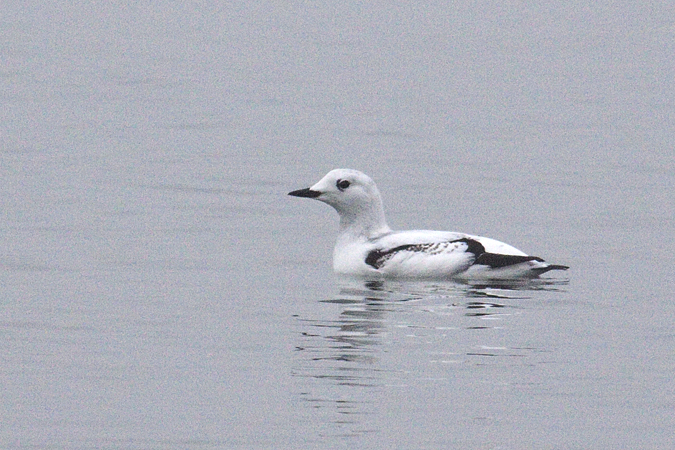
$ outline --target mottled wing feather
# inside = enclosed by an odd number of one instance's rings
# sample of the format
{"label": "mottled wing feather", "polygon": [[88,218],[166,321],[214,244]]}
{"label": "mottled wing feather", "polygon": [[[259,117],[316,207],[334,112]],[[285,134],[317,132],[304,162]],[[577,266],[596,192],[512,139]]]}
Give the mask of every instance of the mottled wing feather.
{"label": "mottled wing feather", "polygon": [[370,251],[365,259],[365,263],[376,269],[380,269],[387,261],[400,252],[408,252],[423,253],[430,256],[446,253],[451,253],[459,250],[465,253],[473,253],[477,259],[480,255],[485,254],[485,250],[482,244],[476,240],[465,238],[454,240],[441,242],[418,244],[410,244],[402,245],[389,249],[378,249]]}
{"label": "mottled wing feather", "polygon": [[[429,256],[452,253],[460,251],[464,253],[472,253],[475,259],[471,265],[481,265],[496,269],[515,265],[530,261],[545,262],[542,258],[534,256],[501,254],[496,253],[486,252],[485,247],[479,241],[469,238],[462,238],[453,240],[430,243],[407,244],[388,249],[376,249],[369,252],[364,262],[375,269],[380,269],[393,257],[401,252],[405,252],[422,253]],[[531,269],[543,272],[551,270],[566,270],[566,266],[550,265],[546,267]]]}

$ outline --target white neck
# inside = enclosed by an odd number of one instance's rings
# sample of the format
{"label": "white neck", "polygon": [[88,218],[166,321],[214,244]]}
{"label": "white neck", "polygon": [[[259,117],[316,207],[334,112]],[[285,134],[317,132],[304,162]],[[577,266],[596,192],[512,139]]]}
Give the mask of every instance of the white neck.
{"label": "white neck", "polygon": [[344,234],[351,235],[356,238],[363,237],[370,239],[391,231],[386,222],[382,202],[379,198],[377,200],[366,204],[359,205],[359,207],[341,208],[336,208],[340,218],[340,235]]}

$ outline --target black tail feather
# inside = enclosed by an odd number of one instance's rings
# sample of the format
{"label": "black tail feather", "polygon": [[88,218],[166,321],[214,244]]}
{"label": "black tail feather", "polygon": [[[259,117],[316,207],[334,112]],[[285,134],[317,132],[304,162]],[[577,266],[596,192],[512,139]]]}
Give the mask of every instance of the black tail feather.
{"label": "black tail feather", "polygon": [[542,274],[552,270],[565,270],[569,269],[569,267],[564,265],[549,265],[549,266],[541,268],[537,268],[531,269],[535,272],[539,274]]}

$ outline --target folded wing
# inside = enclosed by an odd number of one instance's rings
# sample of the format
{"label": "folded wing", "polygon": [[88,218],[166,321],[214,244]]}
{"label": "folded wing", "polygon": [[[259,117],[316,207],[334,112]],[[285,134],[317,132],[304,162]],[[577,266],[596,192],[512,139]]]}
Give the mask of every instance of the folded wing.
{"label": "folded wing", "polygon": [[[550,270],[565,270],[566,266],[548,265],[542,258],[527,255],[511,246],[491,239],[451,233],[440,233],[430,236],[428,232],[409,232],[407,233],[396,233],[383,237],[376,247],[366,255],[365,263],[386,276],[405,277],[438,277],[443,278],[467,275],[491,278],[506,278],[524,276],[537,276]],[[488,247],[505,253],[494,253],[486,250]],[[404,240],[412,243],[400,244]],[[427,240],[433,242],[423,242],[425,236]]]}

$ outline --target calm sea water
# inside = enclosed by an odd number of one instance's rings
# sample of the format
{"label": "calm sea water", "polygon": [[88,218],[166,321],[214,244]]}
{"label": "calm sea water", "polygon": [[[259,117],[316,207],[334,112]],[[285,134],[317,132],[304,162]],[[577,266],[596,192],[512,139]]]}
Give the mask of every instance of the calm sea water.
{"label": "calm sea water", "polygon": [[[0,5],[0,200],[0,447],[10,449],[138,449],[455,448],[470,449],[673,448],[675,420],[674,240],[675,28],[671,6],[660,3],[615,2],[611,6],[565,3],[363,4],[245,2],[240,5],[158,2],[129,5],[56,1],[41,5],[10,2]],[[333,276],[330,263],[338,216],[323,204],[285,196],[288,191],[309,186],[335,167],[362,169],[379,183],[391,227],[454,230],[490,236],[572,269],[534,284],[486,287],[434,282],[365,283]]]}

